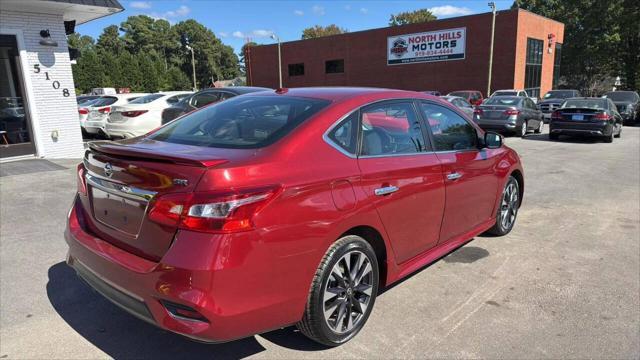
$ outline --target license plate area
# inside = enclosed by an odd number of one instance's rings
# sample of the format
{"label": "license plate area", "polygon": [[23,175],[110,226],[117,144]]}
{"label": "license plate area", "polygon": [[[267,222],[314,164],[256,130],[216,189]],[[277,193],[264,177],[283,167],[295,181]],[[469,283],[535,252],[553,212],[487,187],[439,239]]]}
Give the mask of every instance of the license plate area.
{"label": "license plate area", "polygon": [[101,223],[135,238],[138,234],[147,208],[147,202],[143,200],[136,200],[105,191],[95,187],[91,187],[91,193],[93,208],[94,218]]}
{"label": "license plate area", "polygon": [[584,119],[584,115],[580,114],[573,114],[572,116],[572,120],[577,121],[583,121]]}

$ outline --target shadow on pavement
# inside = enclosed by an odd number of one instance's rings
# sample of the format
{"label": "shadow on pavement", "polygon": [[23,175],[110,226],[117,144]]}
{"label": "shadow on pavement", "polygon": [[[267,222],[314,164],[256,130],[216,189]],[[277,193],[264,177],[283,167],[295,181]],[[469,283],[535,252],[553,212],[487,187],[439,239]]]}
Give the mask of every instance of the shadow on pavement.
{"label": "shadow on pavement", "polygon": [[601,143],[603,142],[602,138],[595,136],[574,137],[566,136],[564,135],[560,136],[559,140],[550,140],[548,134],[529,134],[522,138],[524,140],[542,141],[555,142],[560,142],[582,144]]}
{"label": "shadow on pavement", "polygon": [[[112,358],[192,359],[201,358],[232,359],[243,358],[267,350],[253,337],[222,344],[206,344],[196,342],[176,334],[165,331],[132,316],[111,303],[93,290],[76,275],[74,270],[67,266],[63,261],[51,267],[48,272],[47,295],[56,312],[79,334]],[[294,326],[260,335],[265,339],[278,345],[296,350],[313,351],[326,349],[301,335]]]}

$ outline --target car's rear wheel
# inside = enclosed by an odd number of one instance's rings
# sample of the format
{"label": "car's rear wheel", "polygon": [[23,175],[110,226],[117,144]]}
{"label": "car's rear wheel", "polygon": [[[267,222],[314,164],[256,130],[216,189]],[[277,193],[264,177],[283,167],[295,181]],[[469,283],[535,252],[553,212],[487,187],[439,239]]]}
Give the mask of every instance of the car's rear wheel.
{"label": "car's rear wheel", "polygon": [[614,133],[615,129],[613,126],[609,135],[604,137],[604,142],[607,143],[612,143],[614,138]]}
{"label": "car's rear wheel", "polygon": [[519,185],[515,177],[510,176],[503,190],[496,218],[496,222],[492,228],[487,231],[489,233],[494,235],[501,236],[508,234],[512,229],[515,223],[521,200],[519,190]]}
{"label": "car's rear wheel", "polygon": [[523,139],[526,136],[528,128],[528,120],[524,120],[524,121],[521,127],[520,135]]}
{"label": "car's rear wheel", "polygon": [[374,305],[378,289],[379,274],[378,265],[375,253],[371,245],[362,238],[354,235],[349,235],[340,239],[331,246],[323,258],[317,270],[312,283],[306,308],[302,319],[297,325],[298,329],[309,338],[315,341],[328,346],[336,346],[346,342],[352,338],[362,329],[368,318]]}
{"label": "car's rear wheel", "polygon": [[616,138],[620,138],[621,136],[623,126],[621,125],[618,132],[615,136]]}

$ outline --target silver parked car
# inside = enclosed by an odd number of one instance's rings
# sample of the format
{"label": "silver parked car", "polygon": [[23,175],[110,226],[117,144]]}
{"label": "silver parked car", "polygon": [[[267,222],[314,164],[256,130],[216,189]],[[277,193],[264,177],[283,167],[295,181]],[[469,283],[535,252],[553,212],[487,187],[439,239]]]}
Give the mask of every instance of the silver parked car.
{"label": "silver parked car", "polygon": [[544,125],[541,112],[530,98],[518,96],[492,96],[476,109],[474,119],[479,126],[486,130],[494,130],[511,133],[515,133],[523,137],[532,130],[536,133],[541,133],[543,129]]}
{"label": "silver parked car", "polygon": [[442,96],[440,97],[455,106],[462,110],[464,113],[468,115],[470,119],[473,119],[474,115],[474,109],[472,105],[465,99],[461,97],[448,95],[446,96]]}

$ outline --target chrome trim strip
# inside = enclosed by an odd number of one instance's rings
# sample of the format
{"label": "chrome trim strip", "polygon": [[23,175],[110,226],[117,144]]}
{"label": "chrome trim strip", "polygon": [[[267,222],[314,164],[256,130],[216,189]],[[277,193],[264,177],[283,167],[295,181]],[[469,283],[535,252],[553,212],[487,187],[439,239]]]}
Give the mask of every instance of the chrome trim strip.
{"label": "chrome trim strip", "polygon": [[142,189],[104,180],[95,176],[91,175],[88,172],[85,176],[87,183],[92,186],[109,193],[138,201],[143,200],[148,203],[158,193],[156,192]]}

